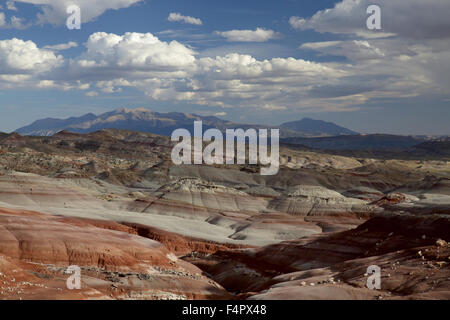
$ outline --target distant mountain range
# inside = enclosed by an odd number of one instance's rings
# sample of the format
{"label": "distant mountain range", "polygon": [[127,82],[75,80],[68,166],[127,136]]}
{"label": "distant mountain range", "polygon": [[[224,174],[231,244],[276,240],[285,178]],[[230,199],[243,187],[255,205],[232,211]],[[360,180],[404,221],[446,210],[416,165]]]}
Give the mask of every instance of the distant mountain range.
{"label": "distant mountain range", "polygon": [[285,123],[280,126],[283,129],[300,132],[306,133],[312,136],[322,136],[326,135],[330,136],[351,135],[358,135],[359,133],[337,125],[333,123],[308,118],[304,118],[304,119],[297,121]]}
{"label": "distant mountain range", "polygon": [[[57,119],[49,118],[36,121],[30,125],[17,129],[16,132],[22,135],[39,136],[51,136],[63,130],[78,133],[89,133],[105,129],[116,129],[137,131],[169,136],[178,128],[184,128],[193,132],[193,121],[202,121],[204,129],[216,128],[224,132],[226,129],[237,128],[247,129],[252,128],[259,129],[272,127],[260,125],[239,124],[211,116],[201,116],[192,114],[178,113],[164,113],[154,112],[144,108],[132,110],[123,108],[110,112],[104,113],[98,116],[91,113],[78,117],[74,117],[66,119]],[[281,137],[285,138],[292,137],[317,137],[359,134],[355,132],[332,123],[305,118],[299,121],[286,123],[279,126]]]}
{"label": "distant mountain range", "polygon": [[[73,134],[94,134],[100,132],[111,129],[139,132],[166,136],[170,136],[175,129],[184,128],[193,133],[193,121],[202,121],[204,130],[216,128],[223,132],[227,129],[241,128],[245,130],[250,128],[259,129],[271,128],[270,126],[235,123],[212,116],[201,116],[193,114],[177,113],[164,113],[154,112],[144,108],[132,110],[124,108],[98,115],[90,113],[82,116],[65,119],[55,119],[49,118],[36,121],[30,125],[16,130],[14,134],[9,134],[0,133],[0,145],[9,146],[22,145],[26,142],[35,139],[27,140],[24,136],[34,136],[41,137],[54,136],[58,134],[66,136]],[[298,121],[285,123],[275,128],[280,128],[281,144],[298,149],[317,150],[324,150],[338,154],[348,154],[361,155],[369,157],[397,155],[415,156],[419,157],[430,156],[450,156],[450,137],[407,136],[380,134],[360,134],[332,123],[306,118]]]}

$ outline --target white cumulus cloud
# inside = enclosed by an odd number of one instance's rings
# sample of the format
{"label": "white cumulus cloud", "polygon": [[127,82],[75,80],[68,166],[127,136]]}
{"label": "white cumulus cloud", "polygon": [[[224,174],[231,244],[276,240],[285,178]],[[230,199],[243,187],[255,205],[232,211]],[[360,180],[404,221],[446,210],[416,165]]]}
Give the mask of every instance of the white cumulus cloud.
{"label": "white cumulus cloud", "polygon": [[257,28],[256,30],[233,30],[221,32],[216,30],[216,34],[217,34],[225,38],[231,42],[264,42],[281,37],[281,34],[274,31],[261,28]]}
{"label": "white cumulus cloud", "polygon": [[51,51],[38,48],[34,42],[14,38],[14,39],[0,41],[0,74],[26,74],[44,72],[60,65],[64,60],[62,56],[57,56]]}
{"label": "white cumulus cloud", "polygon": [[201,25],[203,24],[201,20],[201,19],[189,16],[185,16],[179,13],[170,13],[169,18],[168,16],[168,21],[173,22],[182,22],[188,24],[197,25]]}
{"label": "white cumulus cloud", "polygon": [[143,71],[147,70],[170,71],[170,68],[179,68],[191,65],[195,60],[194,51],[176,41],[166,42],[161,41],[156,37],[149,33],[126,33],[123,35],[110,34],[102,32],[91,34],[86,44],[87,50],[76,62],[77,66],[85,68],[110,68],[115,69],[120,68],[129,70],[138,69]]}
{"label": "white cumulus cloud", "polygon": [[65,43],[54,45],[48,45],[42,48],[45,49],[54,51],[58,51],[69,50],[67,49],[78,47],[78,43],[76,42],[71,41],[67,43]]}
{"label": "white cumulus cloud", "polygon": [[90,91],[85,94],[85,95],[89,97],[95,97],[99,95],[99,93],[95,91]]}

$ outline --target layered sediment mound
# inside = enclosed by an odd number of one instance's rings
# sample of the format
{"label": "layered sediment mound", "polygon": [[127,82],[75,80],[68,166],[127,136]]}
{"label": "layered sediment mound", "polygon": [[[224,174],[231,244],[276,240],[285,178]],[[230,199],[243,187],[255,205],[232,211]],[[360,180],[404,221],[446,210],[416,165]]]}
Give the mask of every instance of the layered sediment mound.
{"label": "layered sediment mound", "polygon": [[[450,218],[441,216],[424,217],[410,216],[390,216],[371,219],[354,230],[326,235],[326,234],[281,243],[257,249],[222,251],[211,256],[187,260],[194,263],[212,275],[214,279],[230,291],[239,292],[241,296],[253,299],[420,299],[448,299],[450,295],[450,247],[448,243],[450,239]],[[370,290],[366,287],[368,275],[367,268],[375,264],[381,268],[381,290]]]}
{"label": "layered sediment mound", "polygon": [[286,212],[293,215],[309,216],[348,215],[353,213],[358,214],[368,214],[372,209],[367,205],[367,201],[354,198],[348,198],[337,192],[320,186],[302,185],[294,187],[290,188],[288,192],[284,197],[280,197],[272,201],[269,207],[274,210],[282,212]]}
{"label": "layered sediment mound", "polygon": [[[10,299],[31,299],[35,298],[64,299],[89,299],[93,298],[124,299],[130,298],[155,299],[171,299],[220,298],[227,297],[228,293],[217,284],[202,275],[202,270],[179,259],[161,243],[136,235],[134,229],[114,223],[97,221],[92,221],[50,216],[37,213],[0,209],[0,280],[0,297]],[[71,265],[78,265],[82,271],[82,290],[68,291],[65,280],[70,276],[63,273]]]}

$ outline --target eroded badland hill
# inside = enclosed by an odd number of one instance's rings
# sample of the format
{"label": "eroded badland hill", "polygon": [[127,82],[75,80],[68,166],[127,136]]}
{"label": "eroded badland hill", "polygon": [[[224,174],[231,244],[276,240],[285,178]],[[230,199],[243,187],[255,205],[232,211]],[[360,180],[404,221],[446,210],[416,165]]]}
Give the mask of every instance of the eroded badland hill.
{"label": "eroded badland hill", "polygon": [[[248,165],[220,166],[174,166],[169,158],[173,145],[168,137],[129,131],[104,130],[84,135],[63,131],[51,137],[27,137],[16,134],[0,134],[0,299],[381,299],[450,299],[450,291],[450,161],[445,155],[436,160],[382,158],[343,152],[339,155],[299,148],[281,147],[281,169],[276,176],[261,176],[257,167]],[[82,271],[82,290],[67,290],[65,269],[71,265],[79,265]],[[366,287],[367,269],[371,264],[381,267],[382,290],[370,290]]]}

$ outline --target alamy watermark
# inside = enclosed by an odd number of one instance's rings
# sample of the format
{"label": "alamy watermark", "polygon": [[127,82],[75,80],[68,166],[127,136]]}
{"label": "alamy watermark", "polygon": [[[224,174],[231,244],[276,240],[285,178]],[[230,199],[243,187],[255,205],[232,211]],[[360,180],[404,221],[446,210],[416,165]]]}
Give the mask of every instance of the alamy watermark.
{"label": "alamy watermark", "polygon": [[[270,129],[270,138],[268,134],[268,129],[260,129],[258,133],[256,129],[249,129],[245,131],[242,129],[227,129],[224,137],[223,133],[217,129],[209,129],[203,133],[203,125],[202,121],[194,121],[194,137],[192,137],[190,132],[186,129],[178,129],[173,132],[171,139],[174,142],[179,142],[173,149],[171,154],[172,162],[176,165],[189,165],[194,164],[199,165],[203,164],[212,165],[216,164],[218,165],[247,164],[247,149],[248,151],[248,164],[268,166],[261,168],[261,175],[276,175],[279,170],[279,129]],[[204,142],[209,143],[204,149],[203,147]],[[226,153],[224,158],[224,144],[226,148]],[[270,139],[270,156],[268,145]],[[247,146],[247,139],[249,142]]]}
{"label": "alamy watermark", "polygon": [[368,289],[375,290],[380,290],[381,288],[381,268],[376,265],[372,265],[367,268],[367,273],[368,277],[366,283]]}
{"label": "alamy watermark", "polygon": [[367,9],[366,13],[371,15],[367,18],[366,24],[368,29],[371,30],[380,30],[382,29],[381,22],[381,10],[380,6],[376,5],[370,5]]}
{"label": "alamy watermark", "polygon": [[66,25],[69,30],[73,30],[75,29],[80,30],[81,28],[81,9],[79,6],[75,5],[71,5],[67,7],[66,12],[69,15],[66,21]]}
{"label": "alamy watermark", "polygon": [[67,279],[66,283],[67,289],[72,290],[80,290],[81,288],[81,269],[79,266],[73,265],[68,267],[65,273],[67,274],[71,274],[71,276]]}

